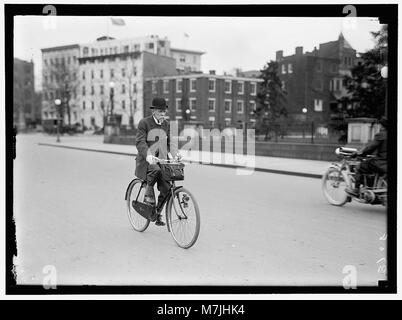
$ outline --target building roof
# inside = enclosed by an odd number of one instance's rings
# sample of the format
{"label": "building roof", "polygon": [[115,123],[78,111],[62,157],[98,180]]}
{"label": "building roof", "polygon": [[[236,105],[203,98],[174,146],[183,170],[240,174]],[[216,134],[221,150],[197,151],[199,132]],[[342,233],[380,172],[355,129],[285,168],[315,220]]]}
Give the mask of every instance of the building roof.
{"label": "building roof", "polygon": [[180,79],[201,78],[211,78],[228,80],[249,81],[257,82],[261,82],[264,80],[257,78],[238,77],[234,76],[216,75],[204,73],[195,73],[191,74],[167,76],[149,77],[145,78],[146,81],[157,80],[161,80]]}
{"label": "building roof", "polygon": [[197,54],[201,55],[207,53],[205,52],[192,50],[184,49],[174,48],[170,48],[171,51],[180,52],[195,54]]}
{"label": "building roof", "polygon": [[42,53],[43,52],[60,51],[65,50],[79,48],[79,45],[77,44],[71,44],[73,45],[58,46],[54,47],[50,47],[41,49]]}

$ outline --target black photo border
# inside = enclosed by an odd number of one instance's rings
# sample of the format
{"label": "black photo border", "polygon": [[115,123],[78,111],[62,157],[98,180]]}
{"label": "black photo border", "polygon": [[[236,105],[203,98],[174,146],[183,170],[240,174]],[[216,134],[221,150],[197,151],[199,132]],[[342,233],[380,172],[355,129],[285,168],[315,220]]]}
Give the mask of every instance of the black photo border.
{"label": "black photo border", "polygon": [[[15,227],[13,217],[13,153],[14,149],[13,120],[13,33],[14,25],[13,18],[17,15],[36,15],[41,16],[45,4],[4,4],[5,33],[5,87],[6,93],[5,106],[5,126],[6,158],[5,167],[6,213],[5,217],[6,235],[6,257],[5,261],[6,279],[6,295],[60,295],[72,294],[76,295],[99,294],[249,294],[290,293],[294,294],[317,293],[359,294],[378,293],[396,293],[397,274],[396,257],[397,252],[396,243],[397,229],[396,225],[397,203],[396,193],[397,179],[397,94],[398,4],[356,4],[357,17],[378,17],[381,24],[388,24],[389,51],[388,64],[388,90],[389,138],[388,142],[389,158],[388,162],[389,170],[388,180],[389,186],[388,192],[387,247],[387,258],[388,280],[375,287],[359,287],[347,290],[342,287],[314,286],[297,287],[293,286],[146,286],[57,286],[57,289],[45,289],[39,285],[17,285],[13,273],[13,258],[17,253]],[[345,17],[343,10],[346,4],[250,5],[141,5],[73,4],[53,4],[57,9],[57,15],[64,16],[201,16],[228,17],[232,16],[241,17]]]}

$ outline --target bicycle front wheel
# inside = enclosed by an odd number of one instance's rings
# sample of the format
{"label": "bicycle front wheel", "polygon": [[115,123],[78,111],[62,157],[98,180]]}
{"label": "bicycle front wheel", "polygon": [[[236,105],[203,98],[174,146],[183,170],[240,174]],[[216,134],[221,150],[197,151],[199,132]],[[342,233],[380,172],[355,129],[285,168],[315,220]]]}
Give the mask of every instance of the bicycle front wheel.
{"label": "bicycle front wheel", "polygon": [[195,198],[186,188],[180,188],[174,191],[173,197],[170,198],[167,208],[167,221],[172,237],[179,247],[187,249],[194,245],[198,237],[200,229],[200,217],[199,208]]}
{"label": "bicycle front wheel", "polygon": [[[134,179],[131,183],[128,189],[128,193],[126,201],[127,201],[127,210],[128,216],[130,223],[134,230],[141,232],[145,231],[149,225],[150,221],[142,216],[133,208],[132,203],[134,200],[142,201],[144,197],[145,189],[143,186],[141,189],[142,181],[138,179]],[[138,194],[138,199],[137,197]]]}

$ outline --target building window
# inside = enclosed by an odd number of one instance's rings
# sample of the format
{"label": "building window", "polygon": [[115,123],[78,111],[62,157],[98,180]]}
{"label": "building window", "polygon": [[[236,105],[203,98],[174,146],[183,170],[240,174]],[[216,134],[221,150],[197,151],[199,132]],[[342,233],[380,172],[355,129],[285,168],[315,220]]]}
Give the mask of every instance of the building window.
{"label": "building window", "polygon": [[243,113],[244,111],[244,102],[242,100],[238,100],[240,101],[237,101],[237,113]]}
{"label": "building window", "polygon": [[125,84],[122,84],[122,94],[125,94],[126,90]]}
{"label": "building window", "polygon": [[189,101],[190,106],[189,106],[191,111],[195,111],[196,109],[196,99],[194,98],[190,98]]}
{"label": "building window", "polygon": [[250,109],[250,113],[253,114],[256,112],[256,105],[255,101],[250,101],[249,103]]}
{"label": "building window", "polygon": [[231,93],[231,80],[225,80],[225,93]]}
{"label": "building window", "polygon": [[169,80],[164,80],[163,83],[163,89],[164,93],[169,93]]}
{"label": "building window", "polygon": [[91,70],[91,79],[94,79],[94,72],[95,71]]}
{"label": "building window", "polygon": [[103,95],[104,93],[104,86],[102,85],[100,85],[100,94]]}
{"label": "building window", "polygon": [[133,92],[136,93],[137,91],[137,85],[135,82],[133,85]]}
{"label": "building window", "polygon": [[126,106],[125,101],[126,100],[122,100],[122,109],[125,109]]}
{"label": "building window", "polygon": [[73,77],[74,82],[77,78],[77,75],[74,71],[73,76]]}
{"label": "building window", "polygon": [[104,101],[102,101],[101,100],[100,105],[101,110],[104,110]]}
{"label": "building window", "polygon": [[152,81],[152,93],[155,94],[157,93],[157,87],[156,89],[157,82],[156,81]]}
{"label": "building window", "polygon": [[209,85],[208,83],[209,91],[210,92],[215,92],[215,84],[216,80],[214,79],[209,79]]}
{"label": "building window", "polygon": [[288,65],[288,72],[289,74],[294,72],[293,71],[292,65],[290,62]]}
{"label": "building window", "polygon": [[185,62],[185,56],[184,55],[180,55],[179,60],[181,62]]}
{"label": "building window", "polygon": [[82,95],[85,96],[85,86],[83,86],[82,89]]}
{"label": "building window", "polygon": [[211,116],[212,117],[209,117],[208,121],[209,119],[209,122],[210,128],[214,128],[215,126],[215,117]]}
{"label": "building window", "polygon": [[176,92],[182,92],[182,79],[177,79],[176,84]]}
{"label": "building window", "polygon": [[100,70],[100,78],[103,78],[103,70]]}
{"label": "building window", "polygon": [[286,83],[283,79],[281,82],[281,88],[282,90],[286,90]]}
{"label": "building window", "polygon": [[94,101],[91,101],[91,109],[94,110]]}
{"label": "building window", "polygon": [[176,110],[177,112],[181,112],[182,111],[181,106],[181,100],[180,98],[176,98]]}
{"label": "building window", "polygon": [[323,108],[323,100],[321,99],[314,99],[314,111],[318,112],[322,112]]}
{"label": "building window", "polygon": [[244,94],[244,82],[238,82],[238,94]]}
{"label": "building window", "polygon": [[149,43],[148,46],[149,49],[153,49],[154,47],[154,43]]}
{"label": "building window", "polygon": [[110,69],[110,78],[114,78],[114,69]]}
{"label": "building window", "polygon": [[95,94],[94,90],[94,86],[91,86],[91,95],[94,95]]}
{"label": "building window", "polygon": [[135,67],[133,67],[133,76],[137,76],[137,68]]}
{"label": "building window", "polygon": [[284,64],[282,64],[282,69],[281,67],[282,74],[285,74],[286,72],[286,65]]}
{"label": "building window", "polygon": [[125,77],[126,76],[124,67],[122,70],[122,77]]}
{"label": "building window", "polygon": [[335,79],[335,90],[337,91],[341,90],[341,80],[339,79]]}
{"label": "building window", "polygon": [[216,111],[215,110],[215,99],[208,99],[208,110],[212,112]]}
{"label": "building window", "polygon": [[336,73],[337,71],[337,65],[336,64],[332,64],[331,67],[331,72]]}
{"label": "building window", "polygon": [[250,83],[250,89],[251,87],[250,92],[251,95],[256,95],[257,93],[257,84],[255,83]]}
{"label": "building window", "polygon": [[224,119],[225,127],[229,127],[231,124],[231,119],[230,118],[226,118]]}
{"label": "building window", "polygon": [[196,90],[196,79],[190,79],[190,90],[191,92],[195,92]]}
{"label": "building window", "polygon": [[85,71],[83,71],[82,75],[82,79],[85,80]]}
{"label": "building window", "polygon": [[129,46],[127,45],[125,45],[123,49],[124,51],[124,53],[128,53],[129,51]]}
{"label": "building window", "polygon": [[231,107],[232,101],[230,100],[225,100],[224,103],[224,108],[225,112],[226,112],[230,113],[231,111]]}
{"label": "building window", "polygon": [[84,102],[83,100],[82,107],[84,111],[86,108],[85,100]]}

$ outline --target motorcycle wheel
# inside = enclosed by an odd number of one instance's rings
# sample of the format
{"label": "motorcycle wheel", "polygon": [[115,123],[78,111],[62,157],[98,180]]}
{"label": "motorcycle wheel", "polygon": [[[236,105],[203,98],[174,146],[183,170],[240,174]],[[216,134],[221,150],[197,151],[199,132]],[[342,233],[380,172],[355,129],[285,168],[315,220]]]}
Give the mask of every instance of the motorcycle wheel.
{"label": "motorcycle wheel", "polygon": [[346,187],[347,187],[351,184],[347,175],[344,171],[340,171],[338,168],[330,167],[323,176],[321,182],[322,180],[322,189],[324,196],[329,203],[336,206],[343,206],[346,202],[350,201],[350,197],[345,191]]}

